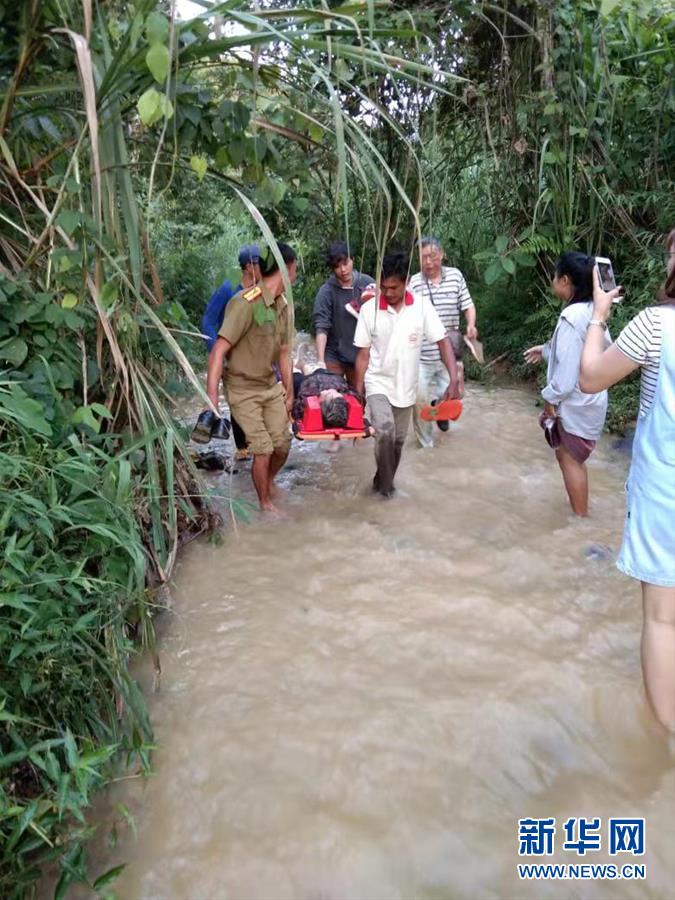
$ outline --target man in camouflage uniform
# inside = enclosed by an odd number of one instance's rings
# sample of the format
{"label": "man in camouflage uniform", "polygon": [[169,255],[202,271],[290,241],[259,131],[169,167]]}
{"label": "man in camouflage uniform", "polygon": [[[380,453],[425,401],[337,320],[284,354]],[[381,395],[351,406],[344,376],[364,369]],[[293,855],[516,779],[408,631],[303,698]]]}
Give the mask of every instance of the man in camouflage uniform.
{"label": "man in camouflage uniform", "polygon": [[[261,283],[236,294],[227,305],[223,322],[209,357],[207,381],[207,393],[215,408],[218,404],[218,386],[226,356],[228,360],[224,375],[225,391],[232,415],[243,429],[253,456],[252,477],[262,511],[273,511],[274,478],[285,462],[290,448],[289,413],[293,403],[293,389],[291,351],[292,343],[292,323],[289,306],[285,297],[282,274],[270,251],[260,259]],[[278,247],[292,284],[296,277],[296,253],[287,245],[279,242]],[[272,363],[278,363],[282,381],[278,383]]]}

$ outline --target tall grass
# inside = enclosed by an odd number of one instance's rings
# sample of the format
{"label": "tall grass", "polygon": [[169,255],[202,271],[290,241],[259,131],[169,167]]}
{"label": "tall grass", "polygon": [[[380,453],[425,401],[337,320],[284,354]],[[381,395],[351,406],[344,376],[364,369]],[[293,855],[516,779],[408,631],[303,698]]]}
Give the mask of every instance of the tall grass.
{"label": "tall grass", "polygon": [[[286,195],[304,190],[313,174],[328,170],[331,201],[342,222],[350,222],[350,178],[374,199],[362,226],[379,255],[396,226],[396,204],[415,216],[422,198],[406,196],[406,184],[370,135],[375,122],[387,122],[415,170],[421,169],[417,153],[377,92],[377,82],[423,84],[434,78],[442,91],[438,70],[398,51],[414,31],[375,16],[376,3],[256,9],[241,0],[226,0],[190,23],[176,23],[155,0],[110,6],[86,0],[30,1],[0,20],[0,538],[5,562],[0,605],[0,895],[28,894],[42,862],[53,859],[61,866],[60,897],[74,880],[101,890],[114,871],[91,883],[82,845],[89,833],[83,817],[93,791],[121,761],[148,767],[151,729],[127,662],[138,642],[151,642],[154,589],[169,579],[181,541],[212,523],[165,382],[171,364],[206,403],[202,384],[193,371],[181,335],[190,331],[196,312],[174,282],[161,283],[154,250],[161,247],[163,230],[154,231],[153,209],[171,209],[171,190],[178,173],[193,173],[195,191],[216,182],[245,205],[258,232],[272,243],[271,212]],[[238,27],[212,37],[212,14]],[[354,75],[373,82],[366,90],[353,84]]]}

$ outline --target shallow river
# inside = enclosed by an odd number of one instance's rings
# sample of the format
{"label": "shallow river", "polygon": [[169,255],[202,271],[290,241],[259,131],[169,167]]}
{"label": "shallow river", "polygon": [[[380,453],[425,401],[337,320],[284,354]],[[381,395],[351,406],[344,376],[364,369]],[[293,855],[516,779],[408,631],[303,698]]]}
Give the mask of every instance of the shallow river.
{"label": "shallow river", "polygon": [[[639,664],[640,586],[619,574],[603,548],[619,549],[627,459],[606,440],[591,461],[591,518],[578,522],[568,512],[560,475],[537,425],[533,397],[519,390],[470,388],[462,418],[430,453],[407,445],[398,480],[402,495],[385,502],[367,493],[373,470],[371,441],[330,454],[324,446],[295,446],[284,477],[286,522],[269,524],[255,516],[217,546],[205,540],[186,548],[176,568],[172,611],[161,626],[162,690],[149,699],[157,734],[156,775],[144,785],[137,780],[118,785],[100,811],[103,832],[116,803],[125,802],[137,820],[138,836],[124,832],[115,850],[95,849],[98,872],[124,860],[128,866],[114,887],[119,898],[235,898],[241,900],[386,900],[390,898],[675,898],[675,763],[644,705]],[[555,855],[534,862],[608,863],[607,820],[611,817],[646,817],[646,854],[638,859],[624,853],[617,861],[646,865],[646,881],[524,882],[517,878],[519,817],[557,818]],[[581,856],[563,848],[562,824],[568,817],[601,817],[603,849]],[[234,491],[252,496],[247,471],[233,477]],[[209,476],[211,484],[226,490],[229,476]]]}

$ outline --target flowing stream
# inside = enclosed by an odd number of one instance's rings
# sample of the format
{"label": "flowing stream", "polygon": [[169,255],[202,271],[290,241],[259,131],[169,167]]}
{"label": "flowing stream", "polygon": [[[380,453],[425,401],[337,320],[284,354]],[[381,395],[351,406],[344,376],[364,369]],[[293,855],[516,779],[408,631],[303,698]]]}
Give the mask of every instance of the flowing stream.
{"label": "flowing stream", "polygon": [[[149,698],[157,743],[154,778],[118,784],[98,808],[102,837],[94,852],[98,871],[128,863],[113,889],[119,898],[212,898],[216,900],[453,900],[471,898],[675,898],[675,762],[643,699],[639,661],[640,585],[619,574],[612,563],[620,542],[627,457],[607,437],[591,460],[591,517],[583,522],[570,515],[557,467],[537,425],[533,395],[512,388],[493,391],[471,385],[462,418],[430,453],[407,444],[398,480],[399,496],[384,502],[367,491],[374,470],[372,441],[328,453],[325,446],[295,444],[283,477],[285,522],[265,522],[257,515],[218,545],[204,539],[181,554],[173,585],[173,610],[161,617],[162,688]],[[646,854],[617,861],[645,864],[647,880],[526,882],[517,878],[519,817],[555,817],[559,827],[554,855],[534,862],[608,863],[606,829],[608,817],[646,817]],[[563,849],[562,823],[569,817],[602,818],[603,847],[582,857]],[[113,850],[103,840],[118,803],[125,803],[136,819],[138,835],[124,829]],[[231,482],[237,495],[253,496],[245,464]],[[211,484],[227,488],[229,477],[208,475]]]}

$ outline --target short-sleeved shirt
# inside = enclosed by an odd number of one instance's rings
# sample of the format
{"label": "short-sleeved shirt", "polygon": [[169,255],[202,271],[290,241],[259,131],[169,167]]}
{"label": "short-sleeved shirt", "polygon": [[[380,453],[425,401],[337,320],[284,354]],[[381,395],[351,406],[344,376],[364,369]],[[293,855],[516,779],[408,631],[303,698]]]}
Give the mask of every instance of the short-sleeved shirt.
{"label": "short-sleeved shirt", "polygon": [[407,290],[403,304],[397,313],[383,298],[374,298],[365,302],[361,308],[353,343],[360,348],[370,347],[370,358],[365,377],[366,396],[383,393],[393,406],[403,408],[412,406],[415,402],[419,372],[419,363],[423,340],[436,343],[446,337],[446,330],[430,301],[423,296]]}
{"label": "short-sleeved shirt", "polygon": [[276,298],[262,285],[239,292],[228,302],[219,335],[232,344],[224,376],[226,386],[264,388],[272,387],[277,380],[273,365],[278,361],[280,347],[292,344],[291,323],[288,304],[283,294]]}
{"label": "short-sleeved shirt", "polygon": [[656,305],[643,310],[626,325],[616,340],[616,347],[630,359],[641,367],[640,411],[645,414],[652,405],[656,391],[658,379],[662,344],[662,309]]}
{"label": "short-sleeved shirt", "polygon": [[202,333],[205,337],[208,351],[212,349],[223,321],[226,306],[230,299],[243,288],[241,284],[233,288],[230,281],[226,280],[212,295],[208,303],[203,316],[201,325]]}
{"label": "short-sleeved shirt", "polygon": [[[410,278],[409,287],[414,293],[426,296],[432,303],[441,321],[447,330],[460,330],[460,311],[465,311],[474,305],[463,275],[458,268],[444,266],[441,270],[441,280],[437,285],[427,279],[421,272]],[[440,360],[440,352],[435,344],[425,342],[422,347],[421,360],[425,362],[435,362]]]}

